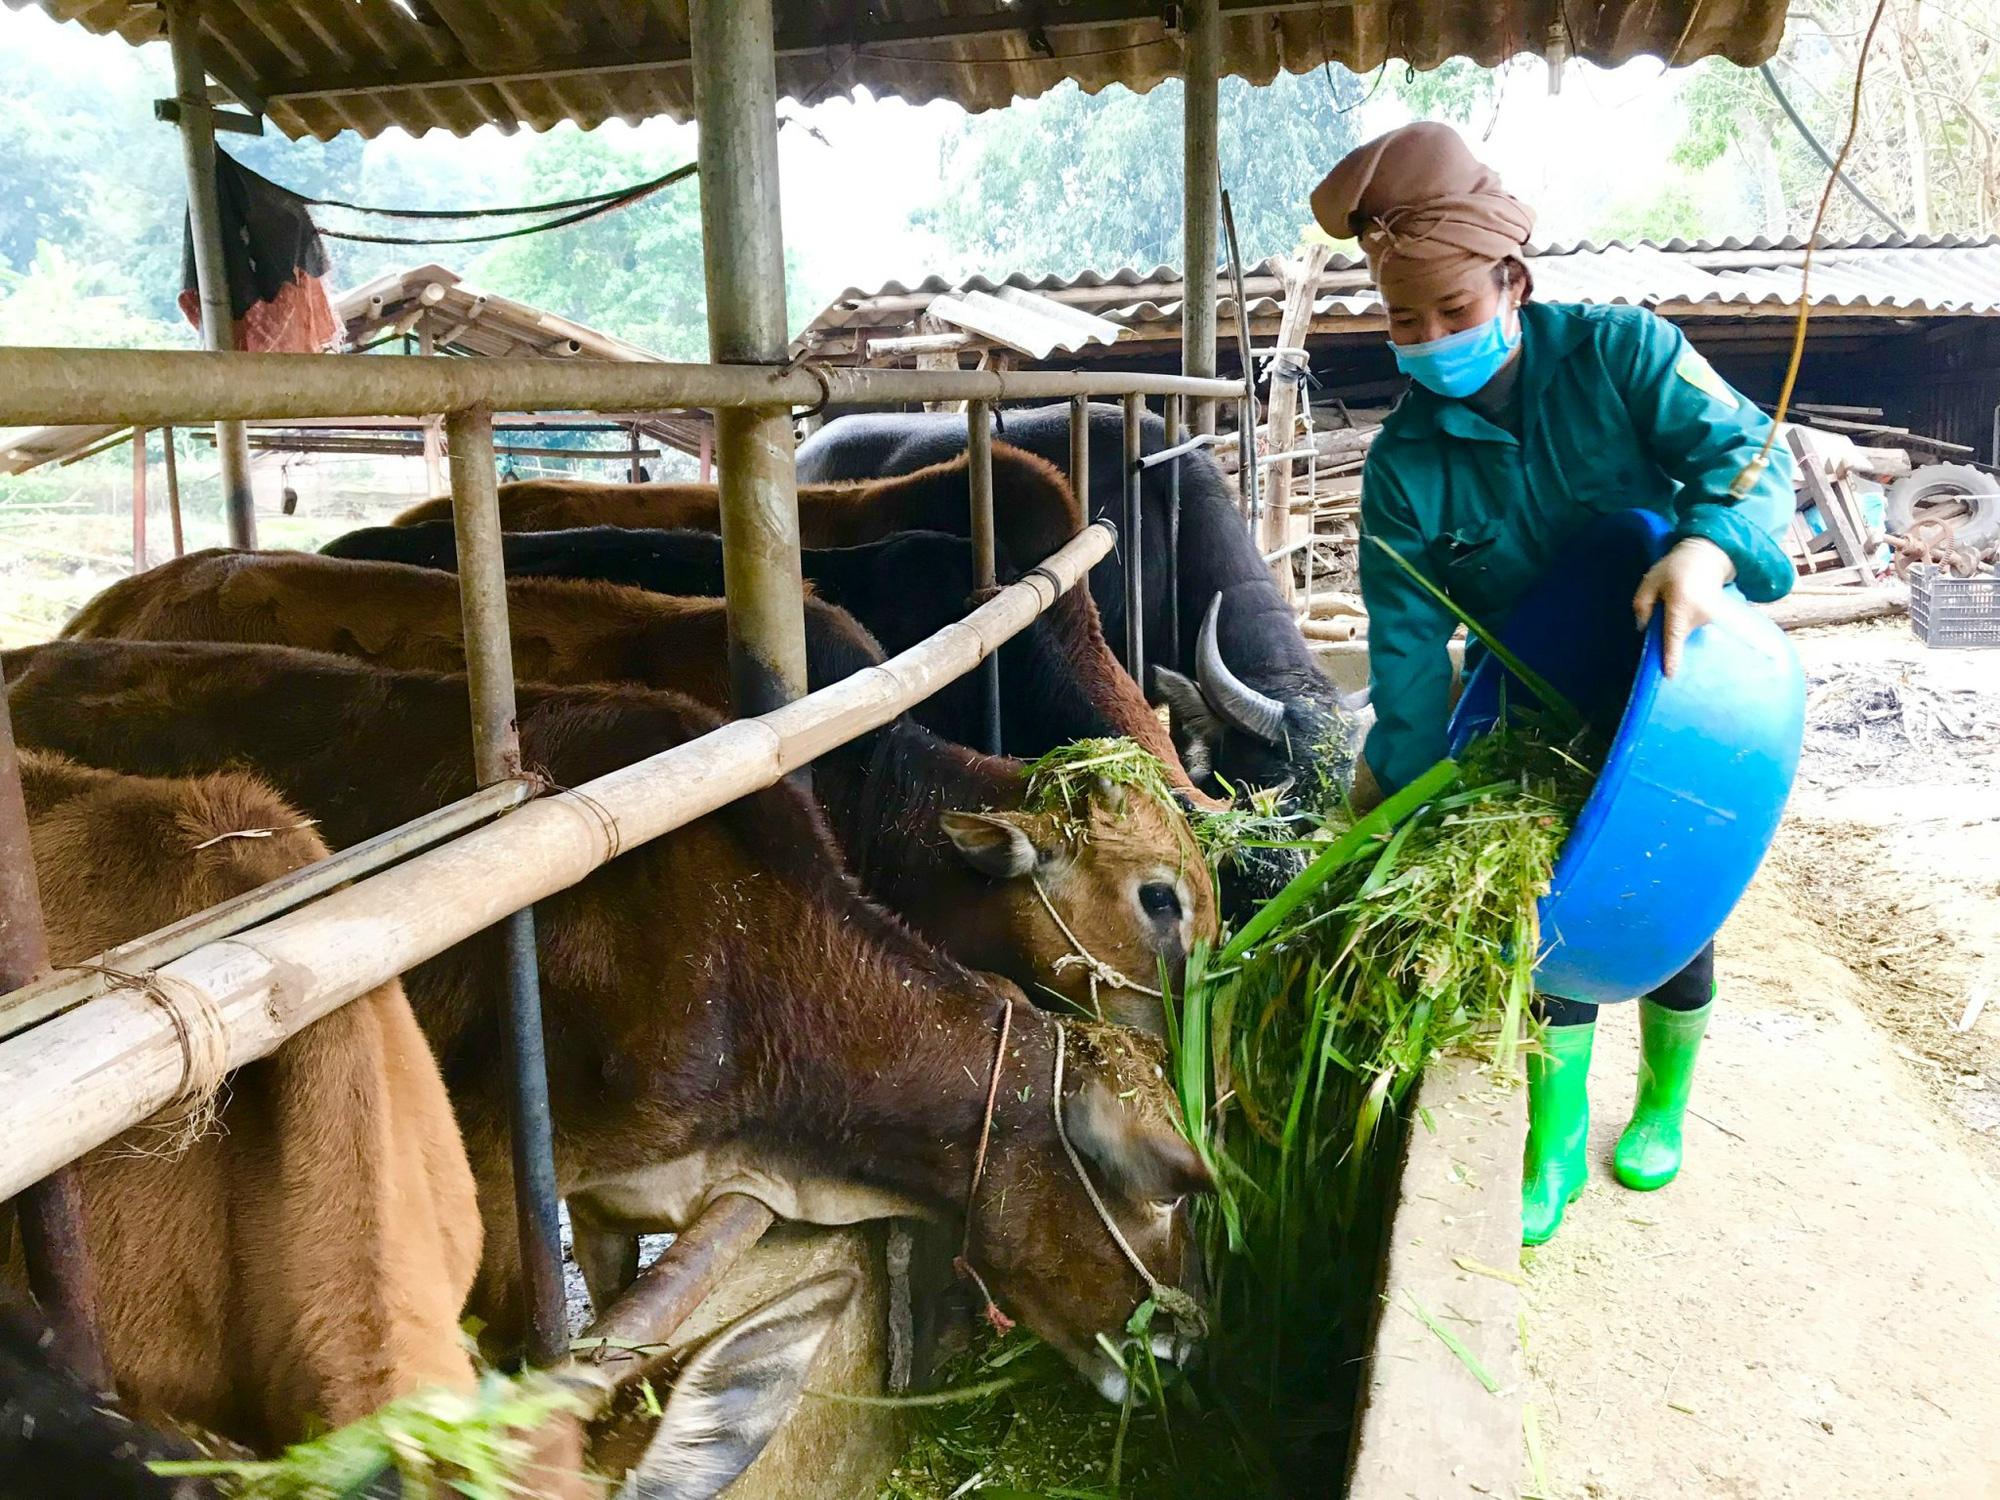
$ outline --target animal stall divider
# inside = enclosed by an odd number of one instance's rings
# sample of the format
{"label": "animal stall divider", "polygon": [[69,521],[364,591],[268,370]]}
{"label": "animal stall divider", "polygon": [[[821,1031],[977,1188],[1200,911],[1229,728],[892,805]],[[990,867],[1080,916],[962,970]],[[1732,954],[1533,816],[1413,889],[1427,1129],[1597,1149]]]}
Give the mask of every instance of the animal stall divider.
{"label": "animal stall divider", "polygon": [[[471,705],[474,770],[481,788],[512,781],[522,773],[491,409],[451,412],[445,421],[462,616],[462,639]],[[505,953],[508,1023],[504,1031],[504,1055],[510,1078],[509,1111],[513,1185],[527,1299],[529,1360],[538,1365],[551,1365],[566,1353],[568,1340],[553,1143],[533,909],[526,905],[503,919],[501,937]]]}
{"label": "animal stall divider", "polygon": [[[967,403],[968,441],[968,486],[970,510],[969,530],[973,553],[975,595],[979,595],[997,586],[996,542],[992,466],[992,427],[990,403],[975,400]],[[991,756],[1003,754],[1003,730],[999,674],[1000,659],[996,652],[981,663],[984,748]]]}
{"label": "animal stall divider", "polygon": [[[0,1167],[0,1195],[20,1192],[184,1094],[192,1064],[179,1039],[195,1030],[213,1038],[224,1070],[266,1054],[317,1017],[479,931],[505,924],[514,996],[528,996],[535,977],[529,907],[628,848],[769,784],[902,711],[988,658],[1111,550],[1117,531],[1099,523],[960,621],[882,665],[757,720],[740,720],[675,750],[468,832],[466,827],[533,797],[528,782],[506,781],[230,903],[119,947],[129,970],[41,981],[21,995],[0,993],[0,1038],[18,1026],[34,1028],[0,1044],[0,1124],[21,1146]],[[957,401],[1067,399],[1087,418],[1090,395],[1222,397],[1231,383],[1160,375],[991,371],[889,371],[710,365],[590,366],[543,360],[338,362],[311,356],[19,348],[0,351],[0,424],[104,423],[122,428],[249,420],[304,421],[367,417],[447,419],[466,434],[458,450],[488,454],[454,489],[491,488],[491,411],[577,412]],[[469,587],[466,633],[483,782],[506,768],[511,674],[503,626]],[[74,1273],[49,1287],[50,1304],[85,1306],[88,1276]],[[516,1082],[531,1097],[547,1084],[524,1050]],[[529,1207],[536,1244],[553,1194],[545,1189]],[[455,516],[477,530],[483,507],[455,505]],[[497,536],[492,566],[462,572],[462,578],[499,577]],[[545,1358],[556,1343],[544,1317],[537,1341]],[[326,888],[369,870],[376,872],[337,892]],[[476,557],[481,543],[461,533],[464,554]]]}

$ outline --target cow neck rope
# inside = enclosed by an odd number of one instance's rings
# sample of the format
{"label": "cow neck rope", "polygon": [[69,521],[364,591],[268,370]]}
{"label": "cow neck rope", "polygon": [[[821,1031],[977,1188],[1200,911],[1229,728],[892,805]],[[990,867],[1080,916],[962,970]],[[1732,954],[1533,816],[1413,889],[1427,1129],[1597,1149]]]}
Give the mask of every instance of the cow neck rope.
{"label": "cow neck rope", "polygon": [[[1050,1103],[1056,1133],[1068,1162],[1106,1233],[1145,1285],[1156,1307],[1170,1316],[1181,1337],[1198,1338],[1206,1320],[1193,1296],[1156,1278],[1122,1232],[1100,1196],[1068,1134],[1061,1108],[1068,1028],[1060,1018],[1051,1018],[1057,1030]],[[971,1260],[971,1243],[978,1190],[983,1178],[1006,1053],[1011,1034],[1013,1000],[1007,998],[1004,1007],[970,1178],[960,1253],[953,1263],[955,1272],[971,1282],[985,1301],[984,1315],[997,1332],[1006,1333],[1016,1325],[1000,1308]]]}
{"label": "cow neck rope", "polygon": [[1048,914],[1073,951],[1055,961],[1054,968],[1057,973],[1073,967],[1084,967],[1088,973],[1091,1011],[1096,1019],[1104,1020],[1099,999],[1099,984],[1115,989],[1127,989],[1155,999],[1165,999],[1162,990],[1143,985],[1091,953],[1064,920],[1043,885],[1040,875],[1031,876],[1034,890]]}

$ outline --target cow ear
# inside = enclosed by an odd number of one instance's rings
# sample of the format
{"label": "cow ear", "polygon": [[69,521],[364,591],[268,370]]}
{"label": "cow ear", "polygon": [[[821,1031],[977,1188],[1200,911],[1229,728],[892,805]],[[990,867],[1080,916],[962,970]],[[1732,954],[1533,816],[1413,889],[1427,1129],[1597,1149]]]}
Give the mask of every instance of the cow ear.
{"label": "cow ear", "polygon": [[853,1271],[836,1271],[790,1289],[722,1328],[682,1369],[664,1406],[653,1441],[619,1493],[621,1500],[708,1500],[724,1491],[760,1453],[800,1400],[806,1379],[825,1336],[850,1303],[858,1283]]}
{"label": "cow ear", "polygon": [[1209,705],[1196,681],[1170,669],[1159,666],[1154,673],[1155,691],[1168,708],[1171,734],[1177,744],[1196,743],[1214,743],[1222,737],[1224,725]]}
{"label": "cow ear", "polygon": [[1159,1203],[1173,1203],[1190,1194],[1213,1191],[1213,1178],[1192,1144],[1165,1122],[1140,1122],[1103,1081],[1094,1078],[1065,1103],[1065,1121],[1072,1143],[1091,1165],[1100,1181],[1129,1197]]}
{"label": "cow ear", "polygon": [[1004,813],[945,812],[940,815],[940,825],[960,854],[977,872],[995,879],[1015,879],[1035,871],[1044,856],[1025,826]]}

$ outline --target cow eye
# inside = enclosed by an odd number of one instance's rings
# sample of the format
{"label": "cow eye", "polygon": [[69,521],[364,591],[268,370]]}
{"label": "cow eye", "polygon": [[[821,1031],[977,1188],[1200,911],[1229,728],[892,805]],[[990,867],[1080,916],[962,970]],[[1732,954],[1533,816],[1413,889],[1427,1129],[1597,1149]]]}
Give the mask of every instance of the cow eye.
{"label": "cow eye", "polygon": [[1171,885],[1158,882],[1150,882],[1142,885],[1139,890],[1139,900],[1142,910],[1149,916],[1159,918],[1178,918],[1182,913],[1177,893]]}

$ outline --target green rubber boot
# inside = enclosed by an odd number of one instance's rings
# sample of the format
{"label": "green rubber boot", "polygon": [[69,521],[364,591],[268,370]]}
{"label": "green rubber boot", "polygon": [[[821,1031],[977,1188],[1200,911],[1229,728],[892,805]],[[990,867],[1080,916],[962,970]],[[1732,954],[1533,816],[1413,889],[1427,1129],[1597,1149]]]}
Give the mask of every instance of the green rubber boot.
{"label": "green rubber boot", "polygon": [[1533,1246],[1547,1242],[1559,1228],[1567,1205],[1582,1191],[1588,1178],[1587,1145],[1589,1117],[1587,1085],[1595,1028],[1595,1021],[1579,1025],[1547,1026],[1542,1030],[1539,1049],[1527,1056],[1529,1119],[1522,1200],[1523,1244]]}
{"label": "green rubber boot", "polygon": [[1614,1170],[1621,1183],[1635,1191],[1653,1191],[1673,1181],[1680,1168],[1683,1154],[1683,1126],[1699,1049],[1714,1004],[1713,995],[1709,1003],[1694,1011],[1671,1011],[1647,999],[1640,1000],[1641,1054],[1638,1089],[1632,1118],[1621,1134],[1614,1154]]}

